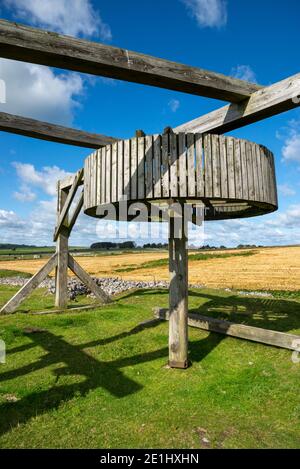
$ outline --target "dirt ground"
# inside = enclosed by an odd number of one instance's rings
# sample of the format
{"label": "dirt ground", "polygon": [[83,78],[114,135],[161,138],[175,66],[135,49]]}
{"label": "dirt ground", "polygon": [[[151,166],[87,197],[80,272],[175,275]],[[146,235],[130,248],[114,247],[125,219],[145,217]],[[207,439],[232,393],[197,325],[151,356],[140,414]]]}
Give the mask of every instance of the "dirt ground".
{"label": "dirt ground", "polygon": [[[300,290],[300,247],[257,248],[253,256],[238,256],[218,259],[214,258],[206,260],[189,262],[189,282],[200,284],[210,287],[224,287],[256,290],[260,289],[267,290]],[[129,253],[91,257],[76,257],[77,261],[91,274],[104,277],[111,276],[116,276],[126,279],[153,280],[168,279],[168,270],[166,266],[144,269],[138,269],[128,272],[116,272],[117,269],[131,265],[139,266],[146,262],[167,257],[167,252],[147,252],[143,253]],[[10,269],[34,273],[44,264],[45,260],[41,259],[28,260],[0,261],[0,269]]]}

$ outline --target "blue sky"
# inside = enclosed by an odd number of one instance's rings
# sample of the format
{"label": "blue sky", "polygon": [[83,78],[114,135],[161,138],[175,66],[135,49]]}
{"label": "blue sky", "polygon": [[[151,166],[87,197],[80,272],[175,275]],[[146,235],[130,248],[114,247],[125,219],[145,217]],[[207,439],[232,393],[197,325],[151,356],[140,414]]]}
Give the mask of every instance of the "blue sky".
{"label": "blue sky", "polygon": [[[0,0],[0,16],[4,18],[165,58],[268,85],[299,72],[299,30],[300,2],[296,0],[277,1],[267,0],[160,0],[129,1],[81,0]],[[166,125],[175,126],[222,106],[223,102],[146,86],[89,76],[0,59],[0,79],[6,80],[7,102],[0,105],[0,110],[118,137],[132,137],[136,129],[142,129],[147,133],[160,133]],[[90,150],[36,140],[0,132],[0,242],[21,242],[41,245],[50,243],[55,219],[55,180],[81,167]],[[271,149],[276,156],[276,166],[279,191],[279,212],[255,219],[205,223],[205,243],[232,246],[242,243],[261,244],[294,244],[300,242],[300,108],[236,131],[232,135],[262,143]],[[87,245],[97,240],[95,220],[82,215],[71,239],[72,244]]]}

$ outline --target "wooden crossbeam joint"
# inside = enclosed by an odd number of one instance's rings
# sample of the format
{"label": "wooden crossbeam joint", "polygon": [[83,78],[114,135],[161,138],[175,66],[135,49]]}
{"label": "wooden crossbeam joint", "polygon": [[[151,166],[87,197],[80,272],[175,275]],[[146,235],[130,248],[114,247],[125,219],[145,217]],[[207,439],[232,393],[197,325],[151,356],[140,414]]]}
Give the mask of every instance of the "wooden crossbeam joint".
{"label": "wooden crossbeam joint", "polygon": [[65,223],[70,208],[76,194],[78,188],[81,183],[83,176],[84,171],[82,167],[77,173],[74,178],[73,182],[65,202],[61,210],[58,220],[53,239],[55,241],[57,241],[59,235],[62,231],[64,229],[67,235],[69,232],[68,226]]}

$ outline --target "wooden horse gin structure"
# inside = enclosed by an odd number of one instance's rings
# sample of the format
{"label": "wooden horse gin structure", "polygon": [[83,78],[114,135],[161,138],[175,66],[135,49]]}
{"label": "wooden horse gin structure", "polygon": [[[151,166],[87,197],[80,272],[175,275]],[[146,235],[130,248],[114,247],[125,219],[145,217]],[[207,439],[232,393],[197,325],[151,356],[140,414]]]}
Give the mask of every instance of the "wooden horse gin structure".
{"label": "wooden horse gin structure", "polygon": [[[1,20],[0,25],[0,56],[7,58],[45,65],[149,85],[227,101],[229,105],[158,135],[146,135],[140,132],[134,138],[125,140],[80,131],[5,113],[0,113],[0,130],[57,142],[96,149],[85,161],[84,166],[72,177],[58,182],[58,201],[57,224],[54,235],[57,246],[56,252],[42,269],[30,279],[18,293],[1,308],[2,313],[13,312],[24,298],[56,267],[56,307],[63,309],[67,306],[67,275],[68,267],[86,284],[102,303],[111,300],[94,281],[76,262],[68,251],[68,239],[81,209],[89,216],[123,219],[121,207],[124,200],[129,205],[142,203],[147,209],[147,221],[152,221],[150,206],[163,203],[169,216],[169,261],[170,279],[168,312],[159,310],[157,316],[169,320],[169,363],[171,367],[184,368],[188,367],[188,324],[219,332],[293,349],[292,341],[295,335],[227,323],[209,318],[201,319],[188,314],[188,273],[186,220],[184,215],[180,217],[179,237],[175,230],[178,214],[172,207],[174,203],[181,207],[187,204],[192,208],[192,222],[197,223],[195,206],[200,203],[205,207],[203,220],[219,220],[260,215],[276,210],[278,205],[273,154],[262,145],[222,135],[227,132],[294,108],[300,105],[300,74],[266,87],[196,68],[118,48],[69,37]],[[74,212],[69,212],[78,189],[82,186],[82,190]],[[165,219],[163,212],[159,219]]]}

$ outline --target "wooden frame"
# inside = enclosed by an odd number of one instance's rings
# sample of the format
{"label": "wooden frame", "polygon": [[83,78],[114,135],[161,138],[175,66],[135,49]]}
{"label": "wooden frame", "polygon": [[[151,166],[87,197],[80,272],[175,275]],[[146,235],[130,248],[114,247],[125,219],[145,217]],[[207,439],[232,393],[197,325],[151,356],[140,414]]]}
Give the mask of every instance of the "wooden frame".
{"label": "wooden frame", "polygon": [[[69,37],[6,21],[0,19],[0,55],[7,58],[99,75],[228,101],[232,104],[176,127],[173,132],[212,133],[220,134],[300,106],[300,73],[263,89],[258,85],[197,68],[118,48]],[[117,199],[122,192],[126,196],[130,195],[130,170],[133,181],[137,181],[137,197],[181,197],[187,188],[189,197],[200,197],[210,180],[210,171],[204,181],[202,162],[198,160],[195,173],[192,166],[188,163],[188,180],[184,178],[182,172],[186,155],[190,164],[193,157],[191,152],[185,150],[180,136],[178,146],[175,135],[169,136],[164,135],[152,141],[154,149],[151,154],[151,137],[147,136],[143,141],[140,133],[136,138],[136,166],[130,165],[128,142],[119,141],[112,150],[101,149],[96,155],[102,161],[112,161],[115,172],[118,165],[118,152],[122,147],[122,163],[123,173],[115,173],[111,185],[106,182],[96,189],[95,197]],[[58,250],[49,260],[0,311],[4,313],[14,311],[17,306],[45,277],[56,265],[56,304],[61,308],[65,307],[67,300],[67,271],[68,267],[85,282],[103,303],[110,300],[68,253],[68,238],[84,203],[84,191],[80,196],[77,206],[70,217],[69,211],[76,191],[83,182],[83,175],[81,171],[75,176],[59,182],[57,227],[54,234]],[[187,324],[196,320],[187,314],[187,269],[186,240],[184,236],[179,240],[173,237],[171,220],[169,241],[171,282],[170,289],[170,365],[183,368],[187,367]],[[117,142],[116,138],[84,132],[5,113],[0,113],[0,130],[51,141],[96,149]],[[253,188],[244,185],[248,195],[255,198],[260,190],[263,196],[267,196],[263,175]],[[211,196],[219,197],[223,190],[228,190],[227,196],[232,198],[233,188],[221,179],[220,184],[212,188]],[[151,171],[142,172],[141,157],[144,143],[147,149],[147,158],[155,160]],[[220,167],[216,164],[211,173],[221,174],[225,159],[220,156]],[[175,144],[178,152],[170,163],[168,159],[170,149]],[[202,136],[197,139],[196,145],[207,145],[207,138]],[[236,154],[242,161],[246,146],[242,145]],[[237,150],[233,139],[229,145],[229,156]],[[147,183],[141,192],[138,183],[144,176]],[[212,138],[212,144],[220,148],[224,142]],[[222,332],[222,325],[215,323],[212,330]],[[284,342],[289,334],[277,333]],[[237,188],[241,186],[239,171],[236,180]],[[93,167],[100,173],[106,165]],[[278,194],[269,190],[274,202]],[[254,162],[248,158],[246,163],[255,168]],[[257,341],[267,343],[257,333]],[[116,183],[118,188],[115,193],[111,192]],[[262,156],[253,151],[260,162]],[[118,180],[122,180],[122,191],[118,185]],[[179,182],[179,188],[174,182],[176,177]],[[157,182],[162,175],[162,185]],[[235,328],[227,325],[229,331]],[[88,188],[87,178],[84,186]],[[154,178],[154,187],[150,182]],[[191,184],[186,182],[194,179]]]}

